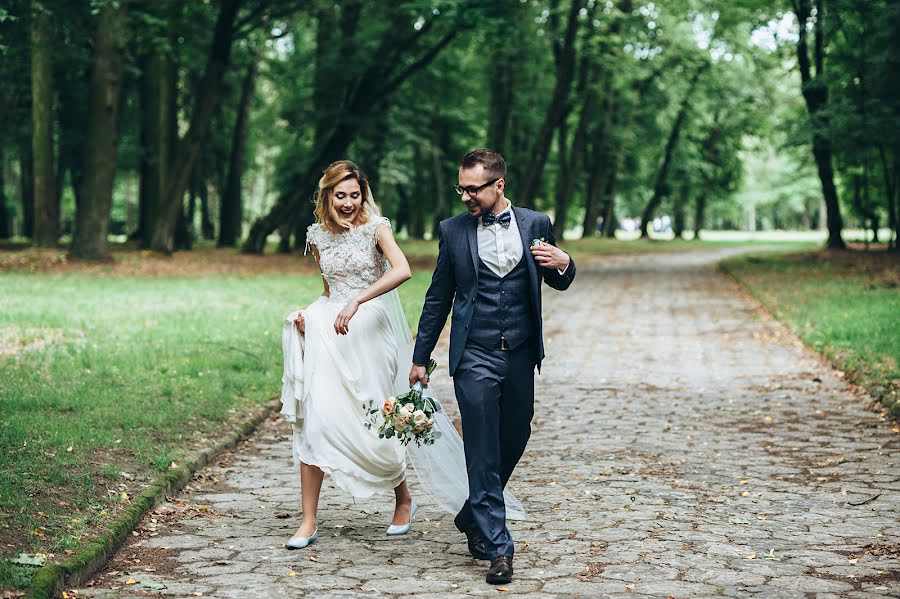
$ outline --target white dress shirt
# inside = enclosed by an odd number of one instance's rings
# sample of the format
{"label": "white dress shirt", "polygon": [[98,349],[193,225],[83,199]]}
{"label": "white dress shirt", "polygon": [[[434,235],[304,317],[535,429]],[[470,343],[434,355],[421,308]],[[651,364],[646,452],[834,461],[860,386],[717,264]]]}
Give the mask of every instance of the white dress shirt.
{"label": "white dress shirt", "polygon": [[502,278],[511,272],[521,260],[524,251],[522,240],[511,204],[509,204],[504,212],[510,212],[511,220],[509,227],[505,228],[496,221],[487,227],[480,218],[477,230],[477,235],[479,258],[492,272]]}

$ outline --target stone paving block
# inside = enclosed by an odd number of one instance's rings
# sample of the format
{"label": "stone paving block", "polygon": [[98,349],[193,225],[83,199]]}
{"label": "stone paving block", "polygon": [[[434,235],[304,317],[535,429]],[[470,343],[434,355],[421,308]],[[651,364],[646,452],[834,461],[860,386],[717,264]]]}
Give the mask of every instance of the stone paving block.
{"label": "stone paving block", "polygon": [[772,579],[770,583],[777,588],[805,593],[809,593],[830,592],[834,593],[851,591],[854,587],[848,583],[809,576],[779,576]]}

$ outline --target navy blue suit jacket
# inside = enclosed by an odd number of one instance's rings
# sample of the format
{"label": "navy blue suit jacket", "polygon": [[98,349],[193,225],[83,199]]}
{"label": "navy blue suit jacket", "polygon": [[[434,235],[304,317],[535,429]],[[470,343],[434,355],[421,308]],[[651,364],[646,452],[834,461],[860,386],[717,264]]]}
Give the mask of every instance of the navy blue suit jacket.
{"label": "navy blue suit jacket", "polygon": [[[439,248],[437,262],[430,286],[426,294],[423,310],[419,322],[413,358],[414,364],[427,364],[452,307],[449,373],[453,376],[462,356],[466,343],[474,309],[474,301],[477,295],[479,263],[477,236],[478,219],[466,213],[441,221],[439,228]],[[529,291],[537,340],[535,361],[539,369],[544,355],[541,308],[541,281],[558,290],[566,290],[574,279],[576,270],[573,259],[562,275],[555,269],[546,269],[537,264],[530,251],[531,239],[542,239],[555,246],[555,241],[549,217],[539,212],[523,208],[513,207],[523,244],[523,256],[530,275]]]}

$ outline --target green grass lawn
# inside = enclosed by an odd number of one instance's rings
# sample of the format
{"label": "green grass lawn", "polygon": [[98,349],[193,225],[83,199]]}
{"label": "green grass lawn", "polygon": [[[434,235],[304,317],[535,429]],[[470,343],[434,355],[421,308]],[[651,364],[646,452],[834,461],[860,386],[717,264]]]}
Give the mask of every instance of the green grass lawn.
{"label": "green grass lawn", "polygon": [[[0,526],[0,557],[42,553],[52,558],[77,548],[86,538],[103,527],[155,475],[234,427],[229,423],[280,393],[282,316],[313,301],[322,291],[318,275],[115,277],[86,274],[37,274],[1,273],[0,278]],[[431,274],[422,271],[400,289],[409,322],[415,324]],[[21,587],[29,581],[32,569],[0,559],[0,588]]]}
{"label": "green grass lawn", "polygon": [[853,381],[865,387],[871,394],[882,402],[894,417],[900,417],[900,366],[900,256],[881,252],[817,252],[761,254],[736,257],[725,261],[722,267],[749,290],[780,320],[784,322],[808,344],[825,355]]}

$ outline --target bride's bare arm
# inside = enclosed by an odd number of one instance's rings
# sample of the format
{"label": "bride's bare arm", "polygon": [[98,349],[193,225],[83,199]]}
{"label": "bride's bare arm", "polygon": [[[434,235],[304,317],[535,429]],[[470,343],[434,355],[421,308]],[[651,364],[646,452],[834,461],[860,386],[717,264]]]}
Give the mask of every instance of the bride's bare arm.
{"label": "bride's bare arm", "polygon": [[411,278],[411,270],[407,259],[394,238],[390,227],[386,225],[379,225],[376,230],[376,240],[379,247],[391,265],[391,270],[348,302],[336,319],[334,326],[337,334],[347,334],[349,322],[361,304],[396,289],[400,285]]}

